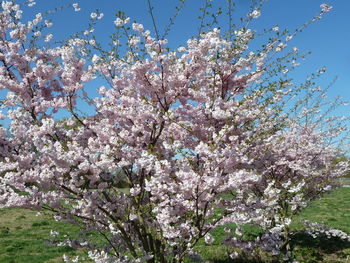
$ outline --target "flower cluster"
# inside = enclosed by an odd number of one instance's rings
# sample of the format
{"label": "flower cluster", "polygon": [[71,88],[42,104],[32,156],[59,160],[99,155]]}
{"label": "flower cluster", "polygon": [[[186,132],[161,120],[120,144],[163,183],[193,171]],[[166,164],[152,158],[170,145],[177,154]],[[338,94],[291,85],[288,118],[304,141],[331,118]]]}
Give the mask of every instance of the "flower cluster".
{"label": "flower cluster", "polygon": [[325,236],[328,238],[334,238],[334,237],[342,239],[342,240],[350,242],[350,235],[338,229],[334,229],[325,225],[308,221],[305,221],[304,223],[307,228],[307,233],[313,237],[314,238],[321,236]]}

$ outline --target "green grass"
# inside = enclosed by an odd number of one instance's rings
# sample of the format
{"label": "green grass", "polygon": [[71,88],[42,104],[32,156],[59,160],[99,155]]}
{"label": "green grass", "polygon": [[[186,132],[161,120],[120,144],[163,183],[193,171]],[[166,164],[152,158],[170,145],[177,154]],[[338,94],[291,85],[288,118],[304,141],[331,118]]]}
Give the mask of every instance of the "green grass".
{"label": "green grass", "polygon": [[[63,253],[71,256],[83,253],[80,251],[76,251],[71,248],[65,246],[61,247],[56,247],[48,244],[50,234],[50,230],[55,230],[63,234],[77,233],[77,227],[68,224],[56,222],[47,215],[36,216],[36,212],[23,209],[4,209],[0,211],[0,263],[31,263],[54,262],[63,262],[62,257]],[[350,188],[343,187],[336,190],[311,204],[305,209],[301,213],[296,219],[292,226],[295,231],[303,227],[298,221],[308,220],[314,222],[322,223],[341,230],[350,234]],[[350,244],[337,239],[328,240],[323,238],[313,238],[300,233],[294,237],[293,241],[296,257],[299,262],[312,263],[324,262],[325,263],[341,263],[350,262]],[[261,254],[261,261],[256,258],[246,257],[239,260],[233,261],[228,258],[228,253],[227,248],[220,244],[224,235],[222,226],[212,233],[216,240],[213,245],[207,245],[203,242],[198,243],[198,249],[201,253],[206,261],[216,263],[241,262],[251,263],[255,262],[274,262],[273,259],[265,254]],[[249,231],[257,233],[258,230],[247,227]]]}
{"label": "green grass", "polygon": [[23,209],[4,209],[0,211],[0,263],[30,263],[53,262],[63,262],[62,257],[63,254],[72,255],[77,255],[77,251],[75,251],[71,248],[66,246],[56,247],[58,246],[49,245],[50,230],[54,230],[58,231],[63,235],[77,232],[77,230],[74,226],[67,224],[56,222],[47,215],[36,216],[37,212]]}
{"label": "green grass", "polygon": [[[321,199],[314,201],[306,208],[293,220],[292,229],[296,232],[302,229],[302,221],[307,220],[314,222],[322,223],[326,225],[343,231],[350,234],[350,187],[342,187],[326,195]],[[350,263],[350,242],[345,242],[336,238],[332,239],[320,238],[315,239],[302,233],[299,233],[294,236],[293,241],[296,259],[302,263],[316,263],[320,262],[329,263]],[[247,256],[234,261],[228,258],[229,251],[223,246],[219,244],[225,234],[223,228],[219,228],[211,234],[217,239],[213,245],[207,245],[203,242],[200,243],[198,249],[200,253],[206,261],[215,263],[242,262],[250,263],[269,262],[276,262],[274,259],[263,253],[259,254],[260,259]],[[253,234],[259,231],[255,228],[246,227],[246,231]]]}
{"label": "green grass", "polygon": [[350,234],[350,187],[344,187],[335,190],[329,194],[325,195],[322,199],[314,201],[307,209],[303,210],[297,219],[302,220],[308,219],[307,220],[325,224],[332,227],[340,229]]}

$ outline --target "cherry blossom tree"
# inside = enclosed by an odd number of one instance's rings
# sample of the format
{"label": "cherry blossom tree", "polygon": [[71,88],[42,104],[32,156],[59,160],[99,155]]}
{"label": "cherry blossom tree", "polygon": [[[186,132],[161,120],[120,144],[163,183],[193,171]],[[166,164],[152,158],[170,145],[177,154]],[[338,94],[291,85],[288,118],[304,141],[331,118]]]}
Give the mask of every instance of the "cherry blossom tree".
{"label": "cherry blossom tree", "polygon": [[[203,237],[208,244],[213,241],[210,231],[221,225],[254,223],[264,228],[267,232],[258,245],[271,250],[284,250],[288,243],[288,226],[292,216],[310,201],[329,189],[333,177],[341,176],[346,170],[343,163],[332,165],[339,153],[333,146],[325,147],[324,134],[317,126],[297,124],[285,111],[288,99],[298,93],[280,72],[281,80],[270,76],[276,73],[275,59],[294,35],[288,35],[286,39],[273,37],[258,51],[250,51],[247,44],[255,38],[255,32],[245,26],[225,34],[215,27],[188,40],[187,44],[174,50],[168,48],[166,39],[160,37],[155,26],[156,38],[139,23],[133,23],[129,31],[130,19],[120,12],[115,22],[117,32],[124,32],[128,48],[124,55],[118,54],[119,39],[116,34],[113,39],[114,47],[106,51],[89,33],[69,39],[62,44],[49,47],[40,45],[41,41],[49,42],[53,35],[42,36],[43,29],[52,26],[39,12],[33,20],[24,22],[20,5],[10,1],[2,1],[0,31],[0,87],[7,91],[7,97],[2,102],[3,118],[10,118],[9,129],[1,128],[0,169],[0,208],[15,207],[50,210],[57,219],[80,225],[82,232],[79,239],[67,242],[73,246],[86,248],[90,258],[96,262],[183,262],[185,257],[194,253],[196,244]],[[85,88],[87,83],[102,76],[110,86],[98,88],[99,96],[92,98]],[[94,109],[94,114],[87,116],[80,114],[79,101],[87,101]],[[258,17],[260,12],[257,7],[244,19],[248,22]],[[104,16],[101,12],[91,14],[91,26]],[[239,248],[239,242],[229,234],[226,243]],[[59,111],[70,112],[70,118],[56,120]],[[323,5],[319,17],[331,9],[328,5]],[[79,11],[79,5],[73,4],[74,11]],[[95,235],[99,235],[105,241],[96,240]],[[271,243],[273,238],[281,242]]]}

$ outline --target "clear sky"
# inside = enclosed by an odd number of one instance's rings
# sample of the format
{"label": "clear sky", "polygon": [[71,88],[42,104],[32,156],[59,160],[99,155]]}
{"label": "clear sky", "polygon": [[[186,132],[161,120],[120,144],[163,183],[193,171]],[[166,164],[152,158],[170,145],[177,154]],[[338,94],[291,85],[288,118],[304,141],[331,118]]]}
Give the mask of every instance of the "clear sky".
{"label": "clear sky", "polygon": [[[301,52],[312,51],[311,54],[296,73],[297,80],[302,81],[308,73],[314,72],[325,65],[328,70],[319,81],[320,86],[326,87],[336,76],[338,81],[330,88],[329,97],[342,96],[346,101],[350,101],[350,17],[349,13],[350,7],[350,0],[328,0],[328,4],[332,5],[334,10],[324,15],[322,20],[312,24],[303,32],[291,40],[289,45],[298,47]],[[79,3],[80,12],[76,12],[71,8],[52,16],[54,24],[51,30],[54,34],[54,39],[63,39],[70,34],[85,28],[91,13],[98,9],[106,15],[96,28],[96,35],[100,38],[106,38],[114,29],[115,13],[119,10],[124,11],[131,19],[143,24],[152,31],[151,19],[147,11],[147,0],[141,0],[36,0],[37,4],[33,7],[25,9],[25,17],[32,17],[36,13],[66,4]],[[257,29],[270,28],[277,24],[282,29],[287,28],[293,30],[319,12],[320,6],[326,0],[269,0],[263,5],[260,18],[254,21],[252,27]],[[187,39],[196,34],[199,22],[197,18],[199,14],[198,8],[203,4],[204,0],[186,0],[185,6],[178,18],[168,37],[170,46],[174,48],[184,43]],[[169,17],[173,13],[176,0],[152,0],[156,20],[160,30],[166,25]],[[249,11],[250,0],[236,0],[236,11],[233,15],[237,18],[245,15]],[[349,116],[350,106],[346,106],[341,110],[341,114]],[[213,4],[218,3],[225,4],[226,0],[213,0]]]}

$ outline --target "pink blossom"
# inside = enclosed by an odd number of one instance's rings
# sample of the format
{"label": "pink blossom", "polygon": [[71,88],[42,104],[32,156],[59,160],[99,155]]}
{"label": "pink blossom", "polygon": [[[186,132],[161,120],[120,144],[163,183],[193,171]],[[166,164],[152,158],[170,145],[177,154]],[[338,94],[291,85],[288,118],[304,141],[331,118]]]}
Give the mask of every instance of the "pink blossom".
{"label": "pink blossom", "polygon": [[320,5],[321,11],[325,13],[331,11],[333,7],[327,4],[324,3]]}

